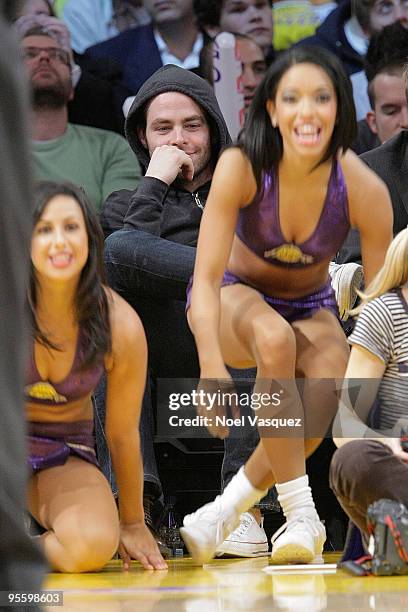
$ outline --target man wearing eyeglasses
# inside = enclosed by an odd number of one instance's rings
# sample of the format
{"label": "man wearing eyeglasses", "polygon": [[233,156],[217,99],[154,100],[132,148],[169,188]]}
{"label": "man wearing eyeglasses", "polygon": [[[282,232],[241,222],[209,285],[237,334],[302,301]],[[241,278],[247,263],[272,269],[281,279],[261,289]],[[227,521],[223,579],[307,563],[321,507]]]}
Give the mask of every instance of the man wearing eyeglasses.
{"label": "man wearing eyeglasses", "polygon": [[61,109],[65,104],[69,100],[73,97],[73,91],[71,79],[71,70],[70,57],[68,52],[58,47],[56,42],[51,38],[41,34],[28,36],[22,41],[22,48],[21,55],[28,68],[32,87],[33,101],[34,109],[44,108],[45,104],[49,105],[53,108]]}
{"label": "man wearing eyeglasses", "polygon": [[83,188],[98,211],[110,193],[119,189],[136,189],[140,178],[140,169],[125,140],[117,134],[96,128],[68,123],[67,103],[74,97],[73,81],[75,68],[70,49],[57,29],[36,25],[22,34],[21,47],[22,58],[27,69],[32,91],[33,123],[32,129],[33,139],[32,145],[34,173],[35,178],[60,181],[68,180]]}

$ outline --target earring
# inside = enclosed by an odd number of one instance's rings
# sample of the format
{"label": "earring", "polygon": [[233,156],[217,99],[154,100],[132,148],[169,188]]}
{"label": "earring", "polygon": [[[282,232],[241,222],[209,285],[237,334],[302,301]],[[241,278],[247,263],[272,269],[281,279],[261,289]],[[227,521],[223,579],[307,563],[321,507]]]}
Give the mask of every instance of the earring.
{"label": "earring", "polygon": [[275,128],[277,128],[278,124],[276,119],[273,119],[272,122],[272,126]]}

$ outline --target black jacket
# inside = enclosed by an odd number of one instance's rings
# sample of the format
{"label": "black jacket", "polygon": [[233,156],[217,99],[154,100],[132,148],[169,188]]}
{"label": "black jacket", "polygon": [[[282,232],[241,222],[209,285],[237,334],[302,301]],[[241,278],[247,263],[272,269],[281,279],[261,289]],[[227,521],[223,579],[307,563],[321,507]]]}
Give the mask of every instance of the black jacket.
{"label": "black jacket", "polygon": [[351,4],[350,0],[344,0],[336,9],[332,11],[321,25],[317,29],[315,35],[306,38],[298,42],[297,46],[306,44],[322,46],[332,52],[342,61],[348,75],[350,75],[363,69],[363,57],[355,50],[350,45],[345,35],[344,29],[345,23],[351,18]]}
{"label": "black jacket", "polygon": [[365,153],[381,145],[380,141],[377,135],[372,132],[365,118],[358,121],[357,126],[357,137],[350,148],[358,155]]}
{"label": "black jacket", "polygon": [[196,246],[203,208],[207,198],[211,182],[206,183],[193,193],[172,186],[168,187],[166,183],[153,177],[143,177],[136,191],[120,190],[111,194],[106,201],[101,214],[101,220],[104,232],[106,237],[114,231],[122,229],[139,229],[172,241],[191,246]]}
{"label": "black jacket", "polygon": [[380,146],[361,155],[361,158],[387,185],[390,195],[393,209],[394,219],[393,231],[395,235],[403,229],[407,227],[408,221],[408,130],[403,130]]}
{"label": "black jacket", "polygon": [[[393,230],[394,236],[408,225],[408,130],[404,130],[380,146],[373,149],[361,155],[361,159],[384,181],[389,191],[394,215]],[[336,259],[337,263],[361,262],[361,250],[358,230],[351,230],[348,235]]]}
{"label": "black jacket", "polygon": [[[201,186],[193,194],[179,187],[174,183],[168,187],[164,182],[152,177],[143,177],[138,187],[134,192],[123,190],[111,194],[105,203],[101,215],[101,220],[105,235],[119,229],[139,229],[172,241],[192,246],[196,246],[202,213],[210,186],[209,182]],[[144,108],[147,101],[160,94],[169,91],[179,92],[189,96],[203,108],[206,113],[210,126],[213,164],[215,164],[222,149],[231,142],[226,125],[212,89],[208,83],[191,72],[173,65],[168,65],[161,68],[145,82],[138,92],[127,117],[125,125],[126,137],[145,172],[150,160],[149,153],[138,138],[137,127],[143,125]]]}
{"label": "black jacket", "polygon": [[124,101],[131,93],[120,85],[122,74],[120,68],[109,60],[88,59],[81,55],[74,53],[75,63],[81,67],[82,73],[74,93],[74,97],[68,104],[68,122],[114,131],[124,135],[124,119],[122,107]]}

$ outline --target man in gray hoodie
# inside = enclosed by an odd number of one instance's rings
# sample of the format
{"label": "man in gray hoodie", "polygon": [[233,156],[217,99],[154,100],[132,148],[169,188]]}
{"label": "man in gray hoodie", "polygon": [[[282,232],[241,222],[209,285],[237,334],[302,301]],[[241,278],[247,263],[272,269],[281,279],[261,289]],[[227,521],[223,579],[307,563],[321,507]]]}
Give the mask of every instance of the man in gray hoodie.
{"label": "man in gray hoodie", "polygon": [[[158,70],[140,89],[128,114],[125,125],[126,136],[144,171],[144,175],[136,191],[121,190],[112,194],[105,203],[101,217],[106,235],[119,228],[106,241],[105,258],[109,279],[113,286],[141,311],[148,338],[152,366],[159,371],[162,377],[197,376],[196,360],[191,368],[191,351],[195,356],[195,346],[184,316],[184,306],[186,287],[194,267],[195,251],[202,214],[210,187],[213,171],[221,150],[230,143],[228,131],[212,89],[204,80],[189,71],[169,64]],[[169,330],[169,307],[181,326],[171,330],[171,357],[166,359],[164,343]],[[183,368],[174,352],[174,338],[182,343],[187,338],[185,348],[190,355]],[[159,323],[163,316],[166,320],[164,326]],[[143,299],[148,301],[147,307],[143,309]],[[169,305],[169,301],[178,300],[177,304]],[[164,315],[163,303],[158,300],[166,300]],[[156,351],[159,362],[154,364]]]}

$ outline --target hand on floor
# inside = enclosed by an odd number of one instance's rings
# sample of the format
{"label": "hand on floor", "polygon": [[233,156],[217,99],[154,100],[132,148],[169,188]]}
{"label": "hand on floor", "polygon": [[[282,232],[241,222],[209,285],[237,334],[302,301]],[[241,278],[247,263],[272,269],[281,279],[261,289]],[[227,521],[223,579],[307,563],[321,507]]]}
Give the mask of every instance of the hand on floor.
{"label": "hand on floor", "polygon": [[123,562],[123,566],[124,570],[130,570],[131,559],[139,560],[145,569],[153,569],[162,570],[168,567],[165,561],[159,551],[157,543],[145,523],[145,522],[131,525],[121,525],[120,543],[118,550],[120,556]]}

